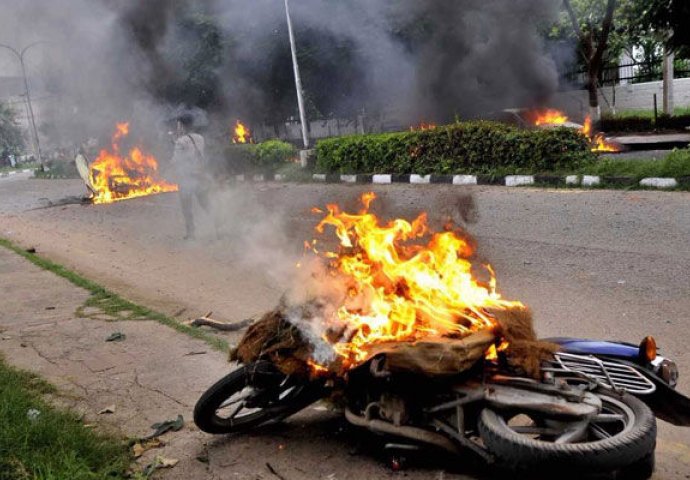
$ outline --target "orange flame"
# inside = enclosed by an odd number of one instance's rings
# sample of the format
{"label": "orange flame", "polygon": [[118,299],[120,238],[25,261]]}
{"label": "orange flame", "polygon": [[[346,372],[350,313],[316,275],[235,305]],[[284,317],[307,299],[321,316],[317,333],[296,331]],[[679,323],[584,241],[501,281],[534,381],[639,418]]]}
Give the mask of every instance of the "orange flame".
{"label": "orange flame", "polygon": [[[589,139],[592,145],[591,151],[596,152],[615,152],[620,151],[618,147],[606,141],[605,136],[601,133],[593,134],[591,117],[588,114],[585,118],[584,124],[580,132]],[[569,119],[565,113],[554,109],[547,109],[545,110],[533,111],[530,116],[534,118],[533,122],[535,126],[544,125],[561,125],[566,123]]]}
{"label": "orange flame", "polygon": [[233,131],[234,133],[232,139],[233,143],[238,144],[253,143],[251,136],[251,130],[238,120],[237,120]]}
{"label": "orange flame", "polygon": [[593,135],[591,116],[587,115],[585,118],[584,124],[581,132],[590,139],[593,146],[591,151],[598,152],[617,152],[621,150],[617,146],[606,141],[603,133],[598,133]]}
{"label": "orange flame", "polygon": [[547,109],[534,112],[535,119],[534,120],[534,125],[560,125],[565,123],[568,121],[568,117],[562,112],[558,110],[552,109]]}
{"label": "orange flame", "polygon": [[125,157],[120,155],[119,141],[129,134],[129,123],[125,122],[116,124],[116,129],[112,137],[111,152],[105,149],[101,150],[97,158],[89,167],[89,176],[95,193],[91,201],[96,204],[111,203],[116,201],[159,193],[177,191],[179,186],[158,178],[158,163],[154,157],[145,153],[138,147],[133,147]]}
{"label": "orange flame", "polygon": [[483,266],[489,281],[483,282],[474,277],[472,260],[473,250],[467,240],[455,231],[432,232],[428,227],[426,214],[422,214],[411,222],[403,219],[396,219],[384,224],[373,214],[369,212],[369,206],[376,197],[374,193],[365,193],[361,198],[364,208],[357,214],[345,213],[335,204],[327,205],[328,213],[316,227],[317,232],[323,233],[326,227],[333,227],[339,240],[339,251],[324,251],[316,254],[327,260],[330,274],[345,280],[347,287],[346,298],[329,321],[346,333],[336,340],[324,336],[343,361],[343,366],[352,367],[367,358],[367,347],[380,342],[399,341],[413,341],[426,336],[463,336],[476,331],[495,328],[498,324],[486,309],[505,309],[524,306],[519,302],[503,300],[496,290],[495,274],[489,265]]}
{"label": "orange flame", "polygon": [[409,128],[411,132],[417,131],[421,131],[432,130],[436,129],[437,125],[433,123],[427,123],[423,122],[416,126],[410,126]]}

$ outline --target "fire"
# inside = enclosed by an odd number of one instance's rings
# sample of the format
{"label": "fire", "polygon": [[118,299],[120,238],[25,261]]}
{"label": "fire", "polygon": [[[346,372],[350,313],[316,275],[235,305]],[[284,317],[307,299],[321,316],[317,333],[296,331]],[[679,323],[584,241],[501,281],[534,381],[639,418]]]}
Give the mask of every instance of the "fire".
{"label": "fire", "polygon": [[[580,132],[590,140],[593,152],[615,152],[620,151],[618,147],[606,141],[605,136],[601,133],[593,134],[591,117],[588,114],[585,118],[584,124]],[[553,109],[537,110],[529,113],[532,118],[535,126],[544,125],[563,125],[569,120],[568,116],[563,112]]]}
{"label": "fire", "polygon": [[505,309],[524,306],[519,302],[504,300],[497,292],[494,272],[490,265],[483,265],[488,280],[483,282],[475,277],[471,260],[473,249],[466,238],[459,233],[451,230],[432,232],[428,226],[426,214],[422,214],[411,222],[403,219],[396,219],[384,224],[368,209],[375,197],[375,193],[365,193],[361,198],[363,209],[355,214],[344,212],[335,204],[328,205],[326,215],[316,227],[317,232],[324,233],[326,227],[332,227],[339,241],[338,251],[316,251],[316,242],[306,242],[310,249],[327,261],[330,274],[344,280],[347,287],[346,299],[338,307],[331,326],[344,332],[337,340],[323,336],[341,358],[345,366],[354,366],[367,358],[367,347],[377,343],[395,341],[403,342],[412,341],[428,336],[442,336],[461,337],[473,332],[498,327],[495,319],[488,313],[488,309]]}
{"label": "fire", "polygon": [[432,123],[427,123],[423,122],[416,126],[410,126],[410,132],[419,131],[434,130],[437,126],[436,124]]}
{"label": "fire", "polygon": [[603,133],[598,133],[593,135],[593,133],[591,117],[588,114],[585,118],[584,125],[582,129],[582,133],[589,138],[593,146],[591,151],[598,152],[618,152],[620,149],[616,146],[606,141]]}
{"label": "fire", "polygon": [[95,192],[91,202],[98,204],[109,203],[121,200],[159,193],[177,191],[179,186],[167,182],[158,177],[158,164],[154,156],[145,153],[138,147],[133,147],[126,156],[121,156],[119,144],[120,140],[129,134],[129,123],[117,123],[111,142],[111,152],[106,149],[101,150],[97,158],[89,167],[89,176]]}
{"label": "fire", "polygon": [[233,143],[238,144],[253,143],[251,136],[251,130],[238,120],[237,120],[233,131],[234,133],[232,139]]}
{"label": "fire", "polygon": [[534,124],[538,126],[541,125],[560,125],[565,123],[568,121],[568,117],[562,112],[558,110],[552,109],[547,109],[534,112]]}

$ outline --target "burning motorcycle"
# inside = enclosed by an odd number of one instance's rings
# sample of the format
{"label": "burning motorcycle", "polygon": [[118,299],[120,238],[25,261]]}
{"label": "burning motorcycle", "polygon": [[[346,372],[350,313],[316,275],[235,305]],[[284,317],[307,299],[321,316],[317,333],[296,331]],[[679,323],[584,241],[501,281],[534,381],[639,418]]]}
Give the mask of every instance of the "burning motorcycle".
{"label": "burning motorcycle", "polygon": [[327,242],[313,241],[306,244],[320,260],[312,270],[302,266],[305,276],[294,283],[302,288],[248,329],[232,356],[240,366],[205,392],[195,406],[194,419],[201,430],[215,434],[241,432],[281,420],[326,397],[339,404],[348,422],[392,439],[391,445],[410,449],[428,445],[459,455],[469,452],[510,471],[543,472],[557,468],[560,472],[622,471],[630,477],[647,478],[653,470],[656,439],[656,416],[677,425],[690,425],[690,400],[674,390],[679,372],[674,362],[658,355],[655,342],[650,336],[639,345],[560,338],[538,341],[529,311],[521,302],[505,300],[497,292],[494,270],[486,264],[479,272],[471,239],[463,232],[446,225],[441,232],[432,232],[423,213],[411,223],[399,218],[383,224],[368,208],[375,194],[362,195],[363,209],[356,213],[342,212],[337,205],[329,205],[316,231],[334,228],[339,248],[329,250]]}
{"label": "burning motorcycle", "polygon": [[392,448],[418,448],[422,445],[432,446],[457,455],[472,451],[488,462],[513,470],[528,472],[558,468],[562,471],[587,473],[619,470],[625,478],[648,478],[653,473],[656,438],[656,416],[675,425],[690,426],[690,400],[675,390],[679,372],[674,362],[657,354],[654,338],[647,336],[640,345],[564,338],[550,339],[560,347],[551,360],[543,363],[541,379],[515,376],[503,361],[479,360],[476,365],[460,374],[430,378],[419,374],[388,369],[383,356],[376,356],[348,373],[346,382],[285,375],[269,360],[264,359],[241,366],[206,391],[195,406],[194,419],[200,430],[213,434],[238,433],[279,421],[338,391],[345,402],[343,409],[347,422],[393,439],[389,444]]}

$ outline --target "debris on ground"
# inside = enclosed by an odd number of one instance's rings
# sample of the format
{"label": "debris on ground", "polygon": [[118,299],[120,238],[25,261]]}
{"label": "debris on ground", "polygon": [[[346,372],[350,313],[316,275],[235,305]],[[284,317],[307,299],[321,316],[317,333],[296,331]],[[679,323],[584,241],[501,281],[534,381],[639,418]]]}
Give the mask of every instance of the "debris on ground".
{"label": "debris on ground", "polygon": [[141,441],[137,441],[132,447],[132,452],[135,458],[139,458],[147,451],[156,448],[160,448],[166,445],[164,442],[157,438],[152,438],[150,439]]}
{"label": "debris on ground", "polygon": [[151,427],[155,431],[153,433],[147,436],[142,438],[141,441],[145,441],[159,436],[169,431],[179,431],[184,425],[184,420],[182,415],[178,415],[177,419],[173,420],[167,420],[162,422],[154,423]]}
{"label": "debris on ground", "polygon": [[107,406],[98,412],[99,415],[106,414],[113,414],[115,411],[115,405],[113,404],[108,406]]}
{"label": "debris on ground", "polygon": [[146,466],[142,472],[145,478],[149,478],[157,469],[164,468],[171,468],[175,466],[179,463],[179,460],[174,458],[168,458],[160,456],[156,456],[153,461],[153,462]]}
{"label": "debris on ground", "polygon": [[188,323],[192,327],[206,326],[223,331],[237,331],[249,326],[250,325],[255,322],[256,318],[249,318],[238,322],[230,323],[226,323],[211,319],[212,311],[203,316],[195,319]]}
{"label": "debris on ground", "polygon": [[126,335],[124,333],[117,331],[119,332],[114,332],[105,339],[106,342],[124,341],[126,339]]}

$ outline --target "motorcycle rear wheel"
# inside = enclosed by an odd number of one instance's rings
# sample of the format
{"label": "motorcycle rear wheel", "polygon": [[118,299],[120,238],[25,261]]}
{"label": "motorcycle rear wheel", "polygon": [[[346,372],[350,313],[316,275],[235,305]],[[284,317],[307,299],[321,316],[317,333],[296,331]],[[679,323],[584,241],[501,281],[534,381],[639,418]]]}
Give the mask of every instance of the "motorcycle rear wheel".
{"label": "motorcycle rear wheel", "polygon": [[243,432],[264,424],[277,422],[305,408],[320,398],[323,394],[320,384],[296,382],[278,371],[270,362],[260,361],[241,366],[211,386],[200,398],[194,408],[194,422],[204,433],[221,434]]}
{"label": "motorcycle rear wheel", "polygon": [[656,443],[656,420],[650,409],[640,400],[629,395],[620,395],[599,394],[603,405],[601,414],[590,420],[583,434],[571,441],[564,441],[566,430],[554,433],[556,421],[543,417],[533,419],[533,426],[513,426],[509,423],[521,412],[506,412],[485,408],[481,413],[478,426],[481,438],[487,448],[495,457],[499,466],[523,472],[551,472],[582,473],[614,471],[636,463],[646,458],[653,457]]}

